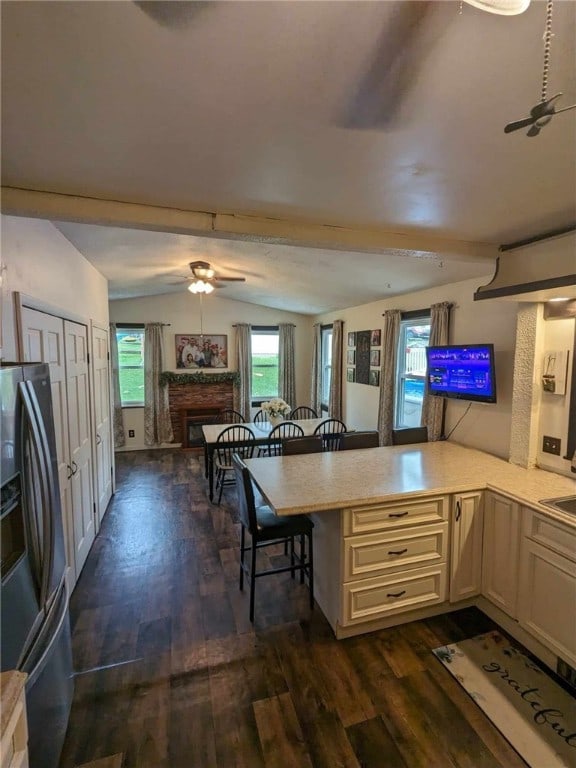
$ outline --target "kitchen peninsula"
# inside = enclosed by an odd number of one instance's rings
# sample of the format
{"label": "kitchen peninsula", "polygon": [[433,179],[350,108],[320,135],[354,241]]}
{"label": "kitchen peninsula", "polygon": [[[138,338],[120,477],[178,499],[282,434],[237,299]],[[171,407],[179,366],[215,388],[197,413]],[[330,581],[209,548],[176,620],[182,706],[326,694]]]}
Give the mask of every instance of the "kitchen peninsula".
{"label": "kitchen peninsula", "polygon": [[541,505],[540,500],[575,494],[576,484],[572,479],[537,469],[524,469],[488,454],[446,442],[246,460],[260,493],[279,515],[307,513],[314,519],[315,595],[338,639],[476,604],[552,667],[558,656],[576,666],[576,517]]}

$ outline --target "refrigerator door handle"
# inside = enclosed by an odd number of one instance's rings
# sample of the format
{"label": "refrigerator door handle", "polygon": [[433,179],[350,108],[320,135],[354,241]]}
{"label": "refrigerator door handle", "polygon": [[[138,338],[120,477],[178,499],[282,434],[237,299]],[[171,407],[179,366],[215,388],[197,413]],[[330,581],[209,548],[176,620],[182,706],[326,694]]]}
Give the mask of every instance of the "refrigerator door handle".
{"label": "refrigerator door handle", "polygon": [[60,631],[68,615],[67,594],[65,582],[63,582],[58,600],[54,601],[53,613],[57,615],[57,619],[53,619],[49,614],[45,623],[54,623],[50,636],[50,640],[42,652],[40,658],[36,660],[32,668],[28,667],[33,656],[30,653],[27,659],[21,666],[21,671],[28,673],[27,687],[33,686],[35,681],[41,673],[46,662],[50,657],[53,647],[57,642]]}
{"label": "refrigerator door handle", "polygon": [[[29,382],[25,381],[19,385],[24,407],[25,419],[22,426],[25,430],[25,420],[27,422],[38,467],[42,508],[40,521],[36,511],[27,517],[33,527],[32,534],[34,542],[31,564],[40,589],[40,604],[45,605],[47,599],[48,585],[53,547],[53,530],[51,512],[52,507],[50,481],[50,465],[47,459],[47,442],[40,425],[42,424],[36,399],[33,389],[29,386]],[[33,489],[26,489],[29,505],[33,498]],[[40,526],[42,526],[42,535],[43,547],[40,543]]]}

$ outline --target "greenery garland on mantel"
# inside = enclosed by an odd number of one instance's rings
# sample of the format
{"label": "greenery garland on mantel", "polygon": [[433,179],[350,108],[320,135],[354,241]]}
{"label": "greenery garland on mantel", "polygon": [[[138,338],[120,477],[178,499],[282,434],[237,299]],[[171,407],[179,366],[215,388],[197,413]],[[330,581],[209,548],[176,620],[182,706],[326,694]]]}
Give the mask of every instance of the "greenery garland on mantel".
{"label": "greenery garland on mantel", "polygon": [[165,386],[171,384],[203,384],[231,382],[235,385],[240,384],[240,376],[239,372],[222,372],[207,374],[203,372],[193,373],[176,373],[169,371],[165,371],[160,374],[159,380],[160,386]]}

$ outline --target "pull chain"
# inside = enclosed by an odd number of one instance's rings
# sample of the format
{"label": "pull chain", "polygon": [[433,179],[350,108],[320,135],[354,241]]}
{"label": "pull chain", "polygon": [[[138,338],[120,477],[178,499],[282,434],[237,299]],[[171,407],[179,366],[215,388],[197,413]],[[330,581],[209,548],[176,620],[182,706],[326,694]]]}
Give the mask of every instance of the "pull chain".
{"label": "pull chain", "polygon": [[545,103],[547,95],[548,76],[550,61],[550,55],[552,32],[552,20],[553,0],[547,0],[546,17],[544,37],[544,60],[543,67],[542,90],[541,101]]}
{"label": "pull chain", "polygon": [[203,294],[199,292],[200,304],[200,336],[202,340],[203,338]]}

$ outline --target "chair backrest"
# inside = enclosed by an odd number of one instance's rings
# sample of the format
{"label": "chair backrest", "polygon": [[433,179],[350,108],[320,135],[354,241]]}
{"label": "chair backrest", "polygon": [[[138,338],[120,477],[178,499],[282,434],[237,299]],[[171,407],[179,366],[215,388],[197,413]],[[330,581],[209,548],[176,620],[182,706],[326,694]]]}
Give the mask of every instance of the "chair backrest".
{"label": "chair backrest", "polygon": [[307,436],[303,436],[286,438],[282,440],[282,455],[292,455],[322,452],[323,448],[322,435],[309,435]]}
{"label": "chair backrest", "polygon": [[226,424],[239,424],[247,422],[242,414],[232,409],[226,409],[221,411],[216,420],[216,423]]}
{"label": "chair backrest", "polygon": [[304,430],[298,425],[290,421],[282,422],[272,429],[269,435],[269,455],[282,455],[282,439],[291,437],[304,436]]}
{"label": "chair backrest", "polygon": [[310,407],[306,406],[301,406],[293,409],[291,413],[289,418],[293,420],[312,419],[318,418],[316,411]]}
{"label": "chair backrest", "polygon": [[340,435],[340,450],[359,449],[378,447],[379,445],[379,434],[377,430],[370,430],[368,431],[346,432]]}
{"label": "chair backrest", "polygon": [[253,418],[254,423],[262,423],[268,421],[267,413],[262,409],[261,409],[256,412],[256,413]]}
{"label": "chair backrest", "polygon": [[232,454],[232,466],[235,474],[238,503],[238,510],[241,523],[253,535],[257,530],[257,519],[253,488],[250,474],[248,469],[238,453]]}
{"label": "chair backrest", "polygon": [[232,425],[224,429],[219,435],[216,442],[215,449],[216,455],[219,463],[229,466],[232,464],[232,457],[235,452],[241,457],[246,458],[252,458],[254,449],[254,434],[250,428],[242,425]]}
{"label": "chair backrest", "polygon": [[339,451],[341,434],[347,431],[345,423],[338,419],[331,418],[323,421],[315,428],[314,435],[318,434],[322,435],[323,441],[323,451]]}
{"label": "chair backrest", "polygon": [[392,445],[402,445],[407,444],[428,442],[428,434],[427,427],[419,427],[396,430],[392,430]]}

